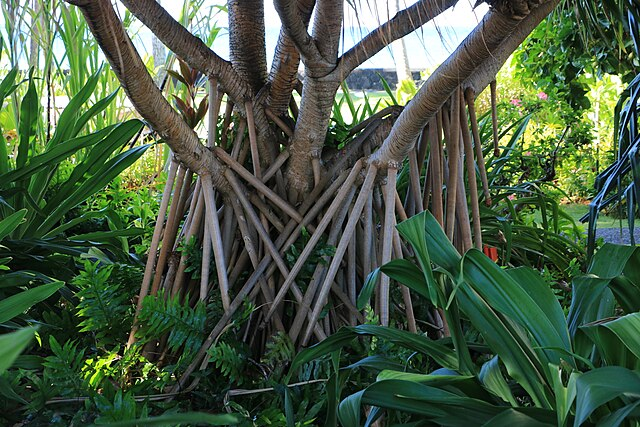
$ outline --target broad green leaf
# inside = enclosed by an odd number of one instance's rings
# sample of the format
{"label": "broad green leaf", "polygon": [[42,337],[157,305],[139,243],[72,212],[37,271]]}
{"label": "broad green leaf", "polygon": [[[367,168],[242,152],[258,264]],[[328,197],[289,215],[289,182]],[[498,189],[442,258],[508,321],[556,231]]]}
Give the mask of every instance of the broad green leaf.
{"label": "broad green leaf", "polygon": [[585,324],[599,319],[603,317],[609,317],[613,315],[615,304],[613,295],[611,291],[608,287],[610,280],[591,275],[574,278],[572,286],[572,299],[567,320],[569,332],[574,337],[579,327]]}
{"label": "broad green leaf", "polygon": [[434,306],[440,307],[444,306],[444,297],[433,275],[430,256],[425,235],[425,222],[427,213],[423,212],[397,225],[398,231],[412,246],[428,287],[428,295],[431,302]]}
{"label": "broad green leaf", "polygon": [[626,367],[632,369],[640,367],[640,341],[638,337],[638,332],[640,329],[640,313],[634,313],[614,320],[606,319],[594,322],[581,326],[581,330],[587,335],[596,346],[600,355],[604,360],[607,365],[614,365]]}
{"label": "broad green leaf", "polygon": [[404,370],[408,368],[404,365],[399,363],[384,356],[380,355],[372,355],[359,360],[345,367],[339,369],[343,370],[351,370],[362,367],[370,369],[377,371],[388,370]]}
{"label": "broad green leaf", "polygon": [[426,243],[429,250],[431,261],[436,265],[449,272],[452,277],[458,277],[460,269],[461,256],[447,238],[439,224],[430,212],[424,211],[421,215],[425,215],[425,221]]}
{"label": "broad green leaf", "polygon": [[614,278],[624,273],[630,276],[630,279],[636,281],[640,278],[640,273],[637,268],[640,266],[640,249],[634,246],[618,245],[606,243],[594,256],[588,270],[588,272],[602,278]]}
{"label": "broad green leaf", "polygon": [[423,297],[429,299],[429,286],[428,286],[424,276],[418,267],[410,261],[403,259],[395,259],[379,268],[379,269],[390,277],[390,278],[399,282],[410,288]]}
{"label": "broad green leaf", "polygon": [[144,145],[125,151],[107,162],[98,174],[92,176],[88,179],[66,200],[53,211],[40,226],[34,236],[39,237],[47,233],[51,227],[57,223],[69,210],[81,203],[89,197],[103,188],[123,171],[134,163],[149,147],[149,145]]}
{"label": "broad green leaf", "polygon": [[522,427],[545,427],[555,426],[555,422],[549,422],[548,416],[550,411],[546,411],[544,414],[547,422],[538,419],[537,414],[528,414],[516,409],[507,409],[503,411],[484,424],[483,427],[511,427],[515,426]]}
{"label": "broad green leaf", "polygon": [[520,406],[513,395],[509,386],[500,370],[499,360],[498,356],[494,356],[490,361],[484,363],[479,374],[479,379],[488,390],[506,402],[510,403],[514,407]]}
{"label": "broad green leaf", "polygon": [[29,328],[24,328],[12,333],[0,335],[0,375],[2,375],[13,363],[20,354],[26,347],[33,337],[36,331],[36,328],[27,327]]}
{"label": "broad green leaf", "polygon": [[356,302],[356,306],[358,310],[363,310],[369,302],[378,282],[378,278],[381,270],[377,268],[370,273],[367,277],[359,294]]}
{"label": "broad green leaf", "polygon": [[[543,282],[530,270],[523,269],[514,271],[512,275],[508,274],[480,251],[476,249],[472,249],[465,254],[463,262],[464,276],[465,282],[485,300],[488,305],[515,321],[527,330],[535,341],[537,346],[544,347],[559,347],[571,352],[571,346],[562,309],[548,286]],[[548,362],[558,364],[562,356],[566,355],[550,349],[542,349],[546,360],[542,360],[545,367]],[[527,291],[521,283],[526,283],[531,288]],[[539,304],[548,304],[545,310]],[[533,297],[534,292],[539,295]]]}
{"label": "broad green leaf", "polygon": [[365,389],[361,399],[361,403],[422,415],[441,425],[476,425],[488,421],[502,411],[502,409],[480,400],[462,396],[439,388],[413,382],[398,380],[382,380],[371,385]]}
{"label": "broad green leaf", "polygon": [[348,345],[359,335],[375,336],[429,356],[442,366],[451,369],[456,369],[458,364],[455,354],[452,350],[445,346],[424,336],[401,330],[379,326],[371,325],[360,325],[353,327],[344,327],[323,341],[309,348],[303,350],[297,355],[292,363],[291,371],[294,371],[302,365],[323,356],[334,352]]}
{"label": "broad green leaf", "polygon": [[502,317],[477,293],[465,283],[457,293],[457,299],[461,309],[467,316],[469,320],[482,335],[489,347],[494,350],[503,362],[510,376],[520,384],[530,395],[537,406],[544,408],[551,408],[545,384],[544,368],[527,338],[519,326]]}
{"label": "broad green leaf", "polygon": [[454,372],[443,374],[439,374],[437,370],[429,374],[405,372],[394,370],[384,370],[378,374],[376,381],[389,380],[400,380],[414,382],[434,387],[445,388],[450,391],[457,390],[462,394],[469,397],[486,401],[490,401],[492,397],[482,386],[475,375],[458,375]]}
{"label": "broad green leaf", "polygon": [[[458,280],[460,273],[460,265],[461,257],[446,236],[439,224],[430,212],[425,211],[398,225],[400,231],[404,224],[409,222],[407,235],[413,239],[426,250],[431,262],[440,267],[448,277]],[[475,367],[469,353],[462,329],[457,306],[453,301],[449,301],[451,295],[445,295],[443,290],[446,285],[441,273],[437,280],[432,272],[423,273],[427,284],[433,278],[435,286],[429,286],[430,295],[435,290],[437,294],[437,307],[444,309],[445,320],[450,327],[450,333],[453,340],[457,358],[459,364],[458,369],[460,373],[468,374],[474,372]],[[418,289],[425,287],[421,284],[406,284],[421,293]],[[423,237],[419,237],[417,227],[424,225]],[[430,272],[431,266],[425,262]]]}
{"label": "broad green leaf", "polygon": [[[17,88],[15,81],[18,74],[18,67],[13,67],[0,83],[0,109],[2,108],[5,98]],[[0,127],[0,175],[5,173],[10,169],[10,164],[7,149],[7,144],[3,134],[1,126]]]}
{"label": "broad green leaf", "polygon": [[340,402],[338,409],[338,418],[342,426],[347,427],[361,427],[361,398],[365,391],[364,389],[347,397]]}
{"label": "broad green leaf", "polygon": [[111,126],[86,136],[68,140],[60,144],[50,148],[40,155],[32,156],[26,164],[22,167],[0,176],[0,181],[8,183],[27,178],[44,168],[56,168],[61,161],[69,157],[81,149],[93,146],[105,138],[115,127]]}
{"label": "broad green leaf", "polygon": [[20,104],[20,120],[18,132],[19,141],[18,148],[18,152],[16,160],[16,169],[23,167],[26,163],[29,156],[29,150],[33,148],[35,137],[36,137],[37,125],[39,117],[39,109],[40,103],[33,79],[33,68],[30,73],[30,79],[27,91]]}
{"label": "broad green leaf", "polygon": [[[634,282],[625,276],[619,276],[610,280],[609,286],[620,306],[627,313],[631,313],[640,311],[640,282]],[[640,268],[640,264],[636,264],[634,268]]]}
{"label": "broad green leaf", "polygon": [[39,286],[19,293],[3,299],[0,303],[0,324],[6,322],[23,313],[29,308],[35,304],[48,298],[65,285],[63,282],[54,282],[49,284]]}
{"label": "broad green leaf", "polygon": [[17,228],[24,218],[27,212],[27,209],[23,209],[12,214],[6,218],[0,221],[0,242],[9,235]]}
{"label": "broad green leaf", "polygon": [[576,410],[574,423],[574,427],[578,427],[584,423],[596,409],[609,402],[621,396],[626,396],[626,398],[636,402],[640,397],[640,373],[624,368],[616,366],[609,366],[596,369],[585,373],[576,379]]}
{"label": "broad green leaf", "polygon": [[640,400],[636,400],[636,401],[627,405],[615,411],[599,420],[598,427],[617,427],[623,424],[625,420],[628,420],[631,414],[640,404]]}
{"label": "broad green leaf", "polygon": [[16,79],[18,75],[19,68],[14,66],[7,74],[0,84],[0,108],[4,102],[5,98],[13,92],[17,87],[16,83]]}
{"label": "broad green leaf", "polygon": [[625,346],[640,360],[640,313],[633,313],[612,321],[600,325],[600,326],[608,329],[614,333],[619,339],[621,343]]}
{"label": "broad green leaf", "polygon": [[132,237],[139,236],[144,234],[144,229],[140,228],[133,227],[124,229],[111,231],[95,232],[78,235],[76,235],[69,237],[69,240],[80,241],[87,241],[102,242],[118,237]]}
{"label": "broad green leaf", "polygon": [[566,388],[563,383],[562,371],[558,366],[550,364],[549,369],[551,376],[554,396],[556,405],[555,410],[557,417],[557,425],[560,427],[564,427],[567,423],[569,414],[576,396],[576,379],[582,374],[577,372],[572,372],[569,377]]}

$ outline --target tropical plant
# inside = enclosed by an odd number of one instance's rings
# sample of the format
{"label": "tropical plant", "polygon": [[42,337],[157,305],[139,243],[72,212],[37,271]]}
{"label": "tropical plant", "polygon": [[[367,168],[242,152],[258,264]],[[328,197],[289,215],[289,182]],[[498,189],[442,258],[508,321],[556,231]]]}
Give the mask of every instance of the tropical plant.
{"label": "tropical plant", "polygon": [[[49,283],[24,289],[31,278],[28,273],[19,271],[9,272],[7,264],[11,261],[10,257],[0,258],[0,328],[19,329],[13,332],[0,335],[0,375],[10,368],[15,360],[28,345],[37,331],[37,327],[30,326],[19,328],[23,315],[34,305],[50,297],[64,286],[63,282],[46,279]],[[3,248],[4,239],[18,228],[26,215],[27,211],[23,209],[0,221],[0,248]],[[20,292],[15,292],[13,288],[18,288]],[[7,289],[14,292],[8,294]]]}
{"label": "tropical plant", "polygon": [[[345,53],[338,54],[346,2],[276,1],[275,6],[283,24],[270,75],[267,71],[263,1],[248,0],[228,2],[230,61],[225,61],[205,43],[168,14],[159,2],[149,0],[123,1],[123,5],[191,68],[208,76],[209,110],[206,144],[187,122],[200,110],[193,101],[188,121],[164,98],[128,36],[125,26],[109,1],[68,0],[80,8],[102,50],[138,112],[174,152],[150,247],[129,344],[136,342],[136,330],[145,297],[167,289],[194,308],[197,301],[220,301],[224,312],[213,325],[172,391],[184,389],[212,347],[247,300],[259,307],[262,315],[251,317],[240,333],[262,353],[270,330],[286,330],[294,346],[324,339],[344,323],[364,322],[364,315],[356,308],[356,296],[370,270],[404,253],[394,229],[397,213],[400,218],[431,209],[457,248],[483,247],[478,182],[482,184],[486,201],[490,198],[475,108],[475,97],[494,80],[497,71],[529,33],[554,9],[560,0],[489,1],[491,9],[455,52],[429,77],[406,106],[375,111],[367,100],[362,108],[344,100],[358,124],[340,118],[327,139],[335,97],[345,78],[358,66],[391,43],[415,31],[458,3],[454,0],[421,0],[398,12],[395,18],[383,23]],[[306,287],[297,279],[320,241],[337,249],[316,266]],[[389,324],[392,308],[388,276],[379,281],[380,302],[373,309],[383,325]],[[291,268],[285,263],[285,255],[298,240],[304,227],[313,232]],[[195,241],[201,248],[200,274],[194,277],[189,251],[177,251]],[[411,293],[402,287],[403,306],[408,322],[414,327]],[[404,169],[407,189],[401,196],[395,192],[399,172]],[[301,86],[297,75],[300,63],[306,68]],[[163,340],[156,350],[162,355],[168,347]],[[365,2],[349,2],[357,11]],[[263,339],[253,339],[255,331],[261,331]],[[354,126],[347,132],[341,122]],[[501,142],[494,131],[495,146]]]}
{"label": "tropical plant", "polygon": [[[451,336],[435,340],[423,335],[371,325],[344,328],[321,343],[302,351],[293,362],[291,371],[316,358],[339,351],[361,335],[377,337],[428,357],[431,363],[428,371],[410,372],[380,364],[374,368],[379,372],[373,384],[341,400],[336,415],[343,426],[360,426],[364,404],[373,406],[367,417],[367,426],[386,412],[391,419],[405,423],[426,420],[442,425],[501,425],[510,424],[577,426],[589,422],[616,426],[636,422],[640,379],[638,374],[640,342],[635,332],[640,309],[638,264],[640,260],[639,248],[606,244],[595,254],[586,276],[574,278],[572,303],[567,317],[553,293],[537,271],[525,267],[502,269],[478,250],[472,249],[461,256],[447,239],[437,221],[427,212],[398,224],[399,231],[411,245],[417,258],[415,264],[407,260],[395,260],[371,274],[369,285],[381,271],[410,288],[435,307],[445,311]],[[339,380],[344,385],[350,371],[367,362],[346,367]],[[368,285],[360,296],[361,305],[368,301],[372,286]],[[335,419],[327,419],[327,425],[335,424]],[[470,340],[476,330],[478,338]]]}
{"label": "tropical plant", "polygon": [[612,204],[626,202],[626,215],[630,232],[631,242],[635,244],[634,238],[635,220],[638,210],[637,202],[640,198],[640,134],[638,133],[639,115],[638,99],[640,99],[640,74],[630,84],[623,94],[617,105],[615,119],[616,161],[596,177],[595,186],[597,193],[590,204],[589,212],[582,220],[589,220],[588,241],[589,254],[593,254],[595,243],[595,233],[598,215],[601,211]]}
{"label": "tropical plant", "polygon": [[[13,213],[25,209],[24,221],[7,236],[1,255],[12,254],[12,265],[17,269],[34,269],[33,260],[38,260],[37,269],[45,274],[69,278],[73,275],[68,255],[78,256],[96,245],[110,251],[115,255],[127,256],[119,238],[139,235],[141,230],[134,228],[74,234],[74,227],[96,217],[108,217],[113,214],[108,211],[74,214],[73,209],[98,192],[142,155],[149,145],[144,145],[122,151],[131,138],[141,129],[142,123],[136,119],[83,135],[85,126],[90,119],[105,110],[113,99],[113,94],[95,103],[85,111],[82,107],[96,88],[100,72],[90,77],[62,113],[51,139],[46,141],[39,140],[38,128],[42,125],[38,97],[33,76],[29,78],[27,91],[21,103],[20,119],[16,141],[12,152],[0,131],[0,218],[6,218]],[[18,70],[14,68],[0,84],[0,103],[17,88]],[[71,166],[61,169],[67,160]]]}

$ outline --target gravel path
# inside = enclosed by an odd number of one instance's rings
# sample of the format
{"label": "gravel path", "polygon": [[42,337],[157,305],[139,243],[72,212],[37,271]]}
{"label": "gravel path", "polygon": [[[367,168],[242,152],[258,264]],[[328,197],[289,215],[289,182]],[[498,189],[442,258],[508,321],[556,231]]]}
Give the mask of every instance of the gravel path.
{"label": "gravel path", "polygon": [[[624,226],[621,231],[620,228],[603,228],[597,229],[596,234],[597,238],[603,238],[605,242],[613,243],[618,244],[630,244],[630,235],[628,227]],[[640,227],[635,227],[634,232],[634,236],[636,244],[640,244]]]}

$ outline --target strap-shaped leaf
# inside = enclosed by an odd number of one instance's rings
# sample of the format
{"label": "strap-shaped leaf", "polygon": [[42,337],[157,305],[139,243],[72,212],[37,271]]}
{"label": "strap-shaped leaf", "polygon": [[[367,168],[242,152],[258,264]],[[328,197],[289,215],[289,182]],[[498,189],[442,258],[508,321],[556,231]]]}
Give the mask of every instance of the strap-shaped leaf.
{"label": "strap-shaped leaf", "polygon": [[5,322],[21,314],[35,304],[48,298],[65,285],[63,282],[54,282],[49,284],[39,286],[19,293],[11,296],[0,301],[0,324]]}

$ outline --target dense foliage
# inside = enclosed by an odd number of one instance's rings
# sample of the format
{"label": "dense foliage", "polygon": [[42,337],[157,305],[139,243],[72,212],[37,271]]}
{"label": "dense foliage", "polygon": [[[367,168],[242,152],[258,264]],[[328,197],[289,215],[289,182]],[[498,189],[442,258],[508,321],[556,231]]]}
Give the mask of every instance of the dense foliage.
{"label": "dense foliage", "polygon": [[[594,197],[590,217],[617,202],[633,229],[640,192],[638,113],[640,82],[633,46],[635,7],[621,28],[615,28],[601,15],[603,38],[575,31],[575,9],[562,9],[537,28],[498,77],[499,104],[479,99],[479,135],[491,197],[480,193],[482,250],[472,249],[460,255],[432,215],[413,206],[416,215],[398,225],[402,241],[395,242],[404,256],[374,270],[360,289],[351,322],[316,346],[303,349],[283,330],[260,330],[257,320],[272,314],[247,296],[233,315],[227,315],[220,297],[212,292],[199,293],[203,270],[211,270],[210,287],[220,289],[215,263],[200,250],[207,234],[178,235],[174,251],[167,250],[168,265],[184,265],[187,293],[160,283],[154,293],[138,299],[171,161],[160,137],[133,116],[113,73],[100,65],[100,53],[79,10],[65,5],[24,7],[12,0],[2,4],[6,27],[0,38],[0,54],[12,65],[0,71],[0,419],[2,425],[303,425],[369,425],[377,420],[388,425],[428,422],[443,425],[583,425],[637,425],[640,389],[639,362],[640,252],[637,247],[604,244],[595,240],[596,221],[590,223],[588,244],[584,228],[562,207],[569,199]],[[324,145],[333,154],[361,142],[363,129],[387,113],[394,119],[417,89],[411,85],[394,90],[384,81],[385,93],[353,94],[344,83],[335,103]],[[158,83],[172,95],[172,105],[189,127],[201,132],[209,106],[203,75],[171,56]],[[301,230],[299,238],[284,251],[282,265],[289,270],[300,267],[296,281],[303,292],[336,253],[337,231],[331,230],[306,250],[319,221]],[[210,44],[220,31],[208,17],[226,9],[186,1],[181,21]],[[30,71],[20,65],[21,51],[28,51],[23,27],[11,22],[37,22],[38,44],[45,49],[44,62],[29,58]],[[215,137],[227,150],[246,133],[245,124],[227,115],[217,118]],[[409,160],[398,166],[398,199],[409,200],[412,180],[429,181],[428,154],[415,178]],[[377,285],[383,273],[395,281],[390,294],[392,329],[379,326]],[[204,347],[203,360],[187,388],[175,386]],[[318,321],[329,330],[340,299],[324,305]],[[415,331],[405,315],[407,293],[414,299]],[[52,48],[57,39],[65,45],[64,58],[56,57]],[[280,310],[293,319],[295,304],[287,302]],[[372,209],[382,211],[382,194],[376,191]],[[225,318],[225,328],[213,338],[208,333]],[[50,104],[65,95],[69,103],[62,109]],[[123,17],[126,28],[137,28],[128,11]],[[492,107],[499,111],[494,140]],[[178,216],[174,231],[192,217]],[[466,172],[466,181],[481,181],[474,172]],[[197,188],[196,180],[186,176],[187,188]],[[235,235],[237,242],[258,237]]]}

